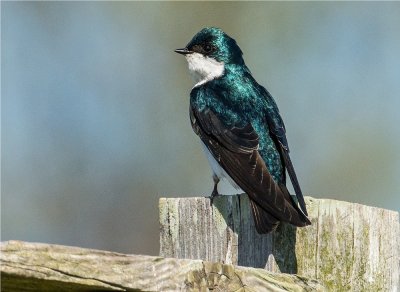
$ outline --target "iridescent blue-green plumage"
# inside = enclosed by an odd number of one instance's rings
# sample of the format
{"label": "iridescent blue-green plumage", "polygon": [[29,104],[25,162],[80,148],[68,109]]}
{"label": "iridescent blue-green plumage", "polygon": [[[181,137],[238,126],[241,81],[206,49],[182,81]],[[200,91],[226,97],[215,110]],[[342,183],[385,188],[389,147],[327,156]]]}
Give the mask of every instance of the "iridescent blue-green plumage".
{"label": "iridescent blue-green plumage", "polygon": [[221,29],[213,27],[207,27],[198,32],[187,45],[186,47],[189,48],[196,46],[200,46],[206,43],[213,45],[218,50],[215,50],[208,55],[218,61],[222,61],[226,64],[230,64],[245,65],[242,56],[242,52],[235,40],[226,35]]}
{"label": "iridescent blue-green plumage", "polygon": [[207,83],[207,85],[193,89],[190,96],[192,105],[200,111],[209,108],[220,118],[222,122],[228,126],[232,126],[236,124],[240,126],[250,123],[259,137],[259,151],[269,170],[274,179],[278,182],[285,183],[285,177],[281,159],[275,143],[270,135],[267,119],[268,115],[278,125],[283,126],[277,106],[267,91],[256,83],[245,66],[229,65],[225,65],[225,75],[219,79],[215,79]]}
{"label": "iridescent blue-green plumage", "polygon": [[[244,62],[241,51],[236,41],[217,28],[205,28],[195,35],[186,48],[176,51],[183,54],[198,53],[208,60],[212,59],[224,66],[223,74],[193,88],[190,95],[192,127],[221,166],[249,196],[257,229],[261,233],[265,233],[275,229],[279,221],[286,221],[298,226],[304,226],[310,224],[301,191],[289,156],[289,152],[284,125],[277,106],[269,92],[255,81]],[[297,205],[297,201],[292,198],[286,188],[285,170],[287,170],[292,181],[301,209]]]}

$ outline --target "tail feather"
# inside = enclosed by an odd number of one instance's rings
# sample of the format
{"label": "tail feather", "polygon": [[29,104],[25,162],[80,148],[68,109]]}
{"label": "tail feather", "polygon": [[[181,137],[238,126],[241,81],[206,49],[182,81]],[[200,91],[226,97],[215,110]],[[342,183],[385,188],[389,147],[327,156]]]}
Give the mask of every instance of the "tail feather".
{"label": "tail feather", "polygon": [[255,224],[256,229],[259,234],[264,234],[269,233],[273,231],[275,231],[279,224],[279,220],[267,212],[258,205],[255,201],[251,200],[250,199],[250,204]]}

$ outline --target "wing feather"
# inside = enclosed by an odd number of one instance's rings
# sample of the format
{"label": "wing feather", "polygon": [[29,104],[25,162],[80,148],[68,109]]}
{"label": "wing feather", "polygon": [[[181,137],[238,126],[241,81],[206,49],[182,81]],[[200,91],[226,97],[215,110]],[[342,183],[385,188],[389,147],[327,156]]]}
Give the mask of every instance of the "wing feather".
{"label": "wing feather", "polygon": [[[199,111],[191,106],[190,113],[192,127],[220,164],[221,166],[248,195],[252,203],[252,212],[255,219],[257,230],[261,233],[266,233],[276,228],[277,221],[284,221],[299,226],[309,225],[310,221],[297,206],[297,204],[293,204],[289,193],[284,185],[276,183],[269,172],[258,150],[258,136],[251,125],[226,127],[220,120],[214,112],[209,109]],[[263,226],[263,224],[269,224],[269,226]]]}

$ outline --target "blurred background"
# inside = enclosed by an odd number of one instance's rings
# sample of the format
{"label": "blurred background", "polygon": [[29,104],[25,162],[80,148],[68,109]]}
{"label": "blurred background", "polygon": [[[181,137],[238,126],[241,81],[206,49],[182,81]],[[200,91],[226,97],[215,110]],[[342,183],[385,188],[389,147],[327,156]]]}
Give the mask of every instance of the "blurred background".
{"label": "blurred background", "polygon": [[[1,240],[14,239],[89,247],[129,253],[157,255],[159,247],[158,202],[159,197],[205,196],[210,194],[212,189],[211,173],[197,137],[192,131],[188,118],[189,93],[193,84],[184,58],[172,51],[186,45],[194,34],[205,26],[219,26],[236,39],[255,78],[270,91],[275,98],[285,122],[293,161],[304,192],[314,197],[344,200],[400,211],[400,53],[400,3],[286,2],[148,2],[1,2],[1,10],[1,123]],[[226,185],[222,185],[222,192],[233,191]]]}

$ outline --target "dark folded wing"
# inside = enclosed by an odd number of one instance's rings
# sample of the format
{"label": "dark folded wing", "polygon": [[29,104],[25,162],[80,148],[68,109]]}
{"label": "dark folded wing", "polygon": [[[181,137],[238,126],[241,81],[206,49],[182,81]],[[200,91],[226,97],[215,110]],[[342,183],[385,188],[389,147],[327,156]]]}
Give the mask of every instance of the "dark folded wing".
{"label": "dark folded wing", "polygon": [[275,183],[258,151],[258,135],[250,124],[241,127],[236,125],[228,127],[221,122],[215,113],[208,109],[199,111],[191,106],[190,113],[191,121],[193,129],[199,136],[221,166],[231,177],[248,195],[250,200],[254,201],[256,207],[253,211],[253,215],[259,214],[261,209],[269,214],[272,218],[299,226],[309,225],[310,221],[296,205],[293,205],[289,193],[284,185]]}

